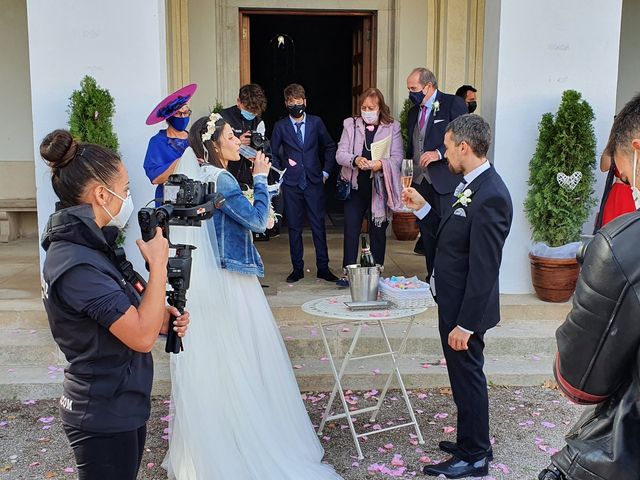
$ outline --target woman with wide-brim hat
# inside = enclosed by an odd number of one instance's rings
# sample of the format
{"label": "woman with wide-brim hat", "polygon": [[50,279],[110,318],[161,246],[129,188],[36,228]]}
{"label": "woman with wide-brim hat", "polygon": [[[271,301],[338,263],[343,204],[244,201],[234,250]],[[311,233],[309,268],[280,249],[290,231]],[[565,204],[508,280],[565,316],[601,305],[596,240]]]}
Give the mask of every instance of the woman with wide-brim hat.
{"label": "woman with wide-brim hat", "polygon": [[189,145],[187,127],[189,123],[191,112],[188,102],[196,91],[198,84],[190,84],[176,91],[168,96],[157,105],[146,120],[146,125],[153,125],[165,120],[168,125],[166,129],[160,130],[150,139],[144,161],[145,172],[152,184],[157,185],[155,199],[162,199],[163,195],[162,186],[173,172],[178,160]]}

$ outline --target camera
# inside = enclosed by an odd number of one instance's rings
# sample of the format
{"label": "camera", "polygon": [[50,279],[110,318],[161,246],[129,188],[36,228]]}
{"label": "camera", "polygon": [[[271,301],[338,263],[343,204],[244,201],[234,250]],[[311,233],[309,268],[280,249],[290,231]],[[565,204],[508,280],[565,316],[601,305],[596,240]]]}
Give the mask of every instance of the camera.
{"label": "camera", "polygon": [[[196,247],[191,245],[177,244],[172,244],[170,238],[170,225],[190,226],[200,226],[202,221],[211,218],[215,209],[221,208],[225,200],[223,196],[215,191],[215,183],[193,180],[182,174],[172,174],[164,186],[164,203],[158,208],[142,208],[138,213],[138,221],[144,242],[148,241],[155,236],[156,228],[160,227],[163,235],[169,242],[169,246],[176,250],[175,255],[168,259],[167,272],[167,280],[173,289],[166,292],[169,305],[176,307],[182,314],[186,305],[186,293],[189,287],[192,261],[191,253]],[[179,353],[183,348],[181,338],[169,327],[165,349],[167,353]],[[173,324],[174,316],[170,320],[170,325]]]}
{"label": "camera", "polygon": [[258,131],[251,131],[251,146],[257,150],[265,150],[269,145],[269,141],[264,135],[264,134]]}

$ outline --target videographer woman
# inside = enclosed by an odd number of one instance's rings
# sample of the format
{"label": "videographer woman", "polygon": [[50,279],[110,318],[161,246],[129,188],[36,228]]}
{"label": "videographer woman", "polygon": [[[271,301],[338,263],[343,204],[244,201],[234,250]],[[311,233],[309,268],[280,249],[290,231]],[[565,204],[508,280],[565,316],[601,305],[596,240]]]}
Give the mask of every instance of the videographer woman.
{"label": "videographer woman", "polygon": [[40,145],[40,154],[50,167],[53,189],[60,200],[57,210],[50,218],[41,244],[47,253],[43,271],[43,298],[53,336],[69,363],[65,371],[60,409],[65,431],[75,455],[80,479],[135,479],[144,450],[153,374],[151,350],[159,333],[167,331],[170,313],[178,316],[174,329],[183,337],[188,321],[188,313],[179,318],[179,311],[165,305],[168,243],[159,230],[150,242],[136,241],[149,267],[149,280],[142,300],[132,285],[126,281],[111,259],[118,230],[126,224],[133,210],[127,172],[121,160],[114,152],[97,145],[75,142],[67,130],[55,130],[46,136]]}

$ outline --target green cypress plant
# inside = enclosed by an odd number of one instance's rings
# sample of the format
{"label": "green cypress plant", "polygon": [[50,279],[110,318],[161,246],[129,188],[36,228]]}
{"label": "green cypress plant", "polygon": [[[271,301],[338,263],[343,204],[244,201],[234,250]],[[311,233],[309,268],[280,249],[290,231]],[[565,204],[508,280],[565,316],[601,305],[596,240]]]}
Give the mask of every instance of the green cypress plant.
{"label": "green cypress plant", "polygon": [[408,143],[410,140],[410,136],[408,130],[408,113],[412,106],[413,105],[410,99],[406,98],[403,103],[403,107],[399,116],[399,120],[401,127],[401,133],[403,141],[404,151],[406,152],[408,147]]}
{"label": "green cypress plant", "polygon": [[114,151],[118,151],[118,139],[113,130],[112,118],[115,111],[115,102],[108,90],[101,88],[93,77],[85,75],[80,84],[80,89],[73,92],[69,100],[69,125],[72,136],[79,141],[97,144],[108,148]]}
{"label": "green cypress plant", "polygon": [[552,247],[556,247],[580,240],[580,236],[584,224],[588,218],[590,210],[596,203],[593,193],[596,141],[593,126],[594,114],[592,108],[582,97],[580,93],[574,90],[563,91],[561,103],[555,116],[550,113],[544,114],[539,125],[539,134],[536,149],[529,165],[529,189],[524,205],[525,212],[532,229],[532,239],[537,242],[543,242]]}
{"label": "green cypress plant", "polygon": [[[119,145],[117,137],[113,129],[112,117],[115,112],[115,101],[107,89],[101,88],[93,77],[85,75],[80,84],[80,89],[73,92],[69,99],[69,128],[72,135],[77,141],[96,144],[103,146],[117,153]],[[116,242],[117,246],[123,246],[128,223],[119,233]]]}

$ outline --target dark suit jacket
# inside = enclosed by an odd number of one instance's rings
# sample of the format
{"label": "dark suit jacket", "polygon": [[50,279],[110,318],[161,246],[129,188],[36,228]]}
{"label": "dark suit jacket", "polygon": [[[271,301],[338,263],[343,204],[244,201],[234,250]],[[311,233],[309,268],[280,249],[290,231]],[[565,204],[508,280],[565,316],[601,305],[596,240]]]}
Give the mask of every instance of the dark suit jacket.
{"label": "dark suit jacket", "polygon": [[[427,120],[426,132],[423,144],[422,152],[438,150],[442,156],[443,160],[432,162],[427,168],[433,186],[437,193],[442,194],[452,193],[461,180],[461,176],[452,174],[448,169],[445,159],[444,137],[446,128],[452,120],[469,112],[462,97],[448,94],[438,91],[435,100],[439,102],[439,109],[434,115],[433,108]],[[419,108],[414,105],[408,112],[407,124],[409,139],[407,151],[407,158],[413,158],[414,155],[412,137],[418,118]]]}
{"label": "dark suit jacket", "polygon": [[[465,187],[472,191],[471,202],[465,207],[460,205],[450,206],[441,220],[437,235],[437,251],[434,265],[435,271],[435,285],[438,307],[441,311],[442,316],[452,329],[456,325],[475,332],[483,332],[497,324],[500,320],[499,301],[499,284],[498,280],[504,242],[510,230],[513,209],[510,195],[507,188],[492,166]],[[453,214],[457,209],[462,209],[467,216]],[[457,200],[452,194],[451,205]]]}
{"label": "dark suit jacket", "polygon": [[[330,136],[321,118],[317,116],[306,114],[305,121],[304,147],[300,145],[297,139],[296,130],[288,116],[276,122],[274,127],[271,142],[274,166],[280,169],[288,169],[284,176],[284,184],[289,185],[298,185],[302,175],[306,175],[309,182],[316,184],[323,182],[323,170],[330,174],[335,167],[336,144]],[[291,165],[290,159],[294,161],[296,165]]]}

